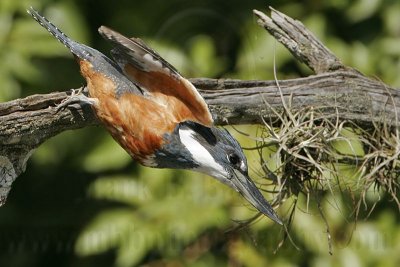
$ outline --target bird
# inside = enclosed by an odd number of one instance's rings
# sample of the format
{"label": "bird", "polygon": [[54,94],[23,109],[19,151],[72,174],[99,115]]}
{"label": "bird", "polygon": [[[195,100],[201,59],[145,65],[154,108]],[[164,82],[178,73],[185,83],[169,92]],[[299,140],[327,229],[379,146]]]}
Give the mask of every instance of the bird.
{"label": "bird", "polygon": [[129,38],[105,26],[99,28],[99,34],[113,45],[111,52],[112,59],[95,49],[71,39],[31,6],[27,11],[40,25],[46,29],[71,52],[79,64],[81,74],[86,80],[87,95],[83,93],[74,94],[70,100],[91,106],[98,119],[118,143],[135,160],[144,166],[156,168],[185,169],[203,173],[213,177],[241,194],[252,206],[278,224],[283,225],[282,221],[249,176],[247,160],[239,143],[226,129],[215,127],[211,113],[204,99],[190,81],[185,78],[171,65],[139,38]]}

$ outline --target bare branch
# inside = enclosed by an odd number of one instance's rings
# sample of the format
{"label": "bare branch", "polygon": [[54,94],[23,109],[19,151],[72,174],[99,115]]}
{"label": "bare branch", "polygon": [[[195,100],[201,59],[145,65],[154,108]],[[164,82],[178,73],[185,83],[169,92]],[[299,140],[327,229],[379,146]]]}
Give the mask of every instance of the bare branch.
{"label": "bare branch", "polygon": [[[299,112],[311,107],[325,118],[338,118],[342,121],[352,121],[366,128],[379,124],[394,126],[398,125],[396,111],[400,109],[400,91],[390,87],[379,81],[367,78],[358,72],[345,66],[310,32],[299,22],[292,19],[277,11],[271,9],[271,18],[256,10],[254,12],[259,18],[259,23],[269,31],[275,38],[286,46],[298,60],[304,63],[318,74],[304,78],[278,81],[283,97],[289,101],[291,112]],[[98,124],[94,114],[89,106],[69,106],[65,109],[57,112],[55,106],[60,103],[68,96],[68,92],[56,92],[51,94],[35,95],[0,104],[0,207],[4,202],[13,182],[25,169],[26,162],[34,149],[45,141],[61,132]],[[282,99],[275,81],[248,81],[221,79],[198,78],[191,80],[205,98],[215,118],[216,124],[249,124],[258,123],[262,124],[267,119],[272,125],[276,126],[283,122],[279,118],[282,113]]]}
{"label": "bare branch", "polygon": [[253,10],[254,14],[259,18],[258,24],[263,27],[280,42],[301,62],[305,64],[317,74],[330,71],[345,70],[346,68],[336,56],[315,37],[313,33],[306,29],[300,21],[295,20],[272,8],[270,8],[271,12],[271,18],[259,11]]}

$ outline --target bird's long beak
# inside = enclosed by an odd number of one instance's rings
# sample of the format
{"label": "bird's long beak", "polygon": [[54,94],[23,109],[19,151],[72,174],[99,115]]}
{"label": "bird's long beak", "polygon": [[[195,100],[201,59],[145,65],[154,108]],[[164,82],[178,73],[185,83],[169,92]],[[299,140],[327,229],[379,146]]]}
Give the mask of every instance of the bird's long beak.
{"label": "bird's long beak", "polygon": [[251,179],[237,170],[234,170],[234,177],[230,180],[234,185],[239,193],[248,201],[259,211],[277,223],[283,225],[282,221],[280,219],[271,206],[265,199],[264,197]]}

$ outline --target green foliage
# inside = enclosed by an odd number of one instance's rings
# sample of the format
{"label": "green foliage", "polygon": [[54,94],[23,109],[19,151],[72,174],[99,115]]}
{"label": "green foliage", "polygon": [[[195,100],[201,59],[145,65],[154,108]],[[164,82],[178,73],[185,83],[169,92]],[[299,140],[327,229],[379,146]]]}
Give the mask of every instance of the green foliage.
{"label": "green foliage", "polygon": [[89,196],[122,203],[128,206],[122,209],[118,208],[103,212],[96,216],[83,232],[77,241],[76,250],[79,255],[89,255],[101,253],[111,248],[117,248],[116,266],[131,266],[139,263],[149,251],[155,250],[165,257],[176,257],[180,255],[180,251],[185,245],[195,241],[198,236],[208,229],[218,227],[227,227],[229,220],[227,210],[221,209],[227,199],[222,193],[212,194],[213,188],[204,182],[201,176],[189,175],[185,172],[176,172],[144,168],[139,171],[140,175],[134,180],[130,176],[114,177],[99,177],[89,188]]}
{"label": "green foliage", "polygon": [[[350,220],[354,198],[340,195],[334,188],[331,192],[317,192],[315,198],[304,195],[289,200],[279,208],[280,215],[286,219],[290,216],[291,200],[297,201],[297,211],[290,232],[291,237],[273,254],[284,237],[283,230],[264,217],[242,230],[226,231],[237,225],[233,220],[246,220],[256,213],[232,190],[208,177],[189,172],[144,168],[133,163],[126,153],[99,127],[62,134],[43,144],[34,154],[25,174],[17,180],[6,206],[0,209],[1,247],[0,266],[165,266],[399,266],[400,233],[398,210],[390,203],[380,202],[368,220],[355,224]],[[275,67],[279,79],[303,76],[311,73],[269,35],[257,25],[250,11],[255,8],[265,11],[267,3],[263,1],[194,1],[189,4],[178,1],[90,1],[26,1],[0,0],[0,100],[4,101],[43,91],[66,90],[83,84],[79,71],[67,50],[27,15],[25,11],[31,5],[40,10],[71,37],[107,53],[110,47],[98,36],[96,28],[102,24],[108,25],[125,34],[140,36],[187,77],[219,77],[249,79],[272,79]],[[301,21],[346,64],[395,86],[400,86],[400,15],[400,4],[395,1],[331,1],[272,1],[269,5]],[[355,132],[343,129],[339,138],[332,142],[339,158],[346,154],[363,156],[364,152]],[[271,189],[263,175],[256,150],[248,150],[251,176],[265,189]],[[336,166],[349,186],[359,185],[360,173],[351,165]],[[254,146],[255,127],[238,127],[251,136],[236,135],[244,148]],[[280,163],[275,149],[262,151],[269,169],[276,172]],[[382,197],[379,191],[369,190],[365,199],[367,205]],[[329,223],[329,230],[332,240],[333,256],[329,255],[327,230],[322,214]],[[361,208],[359,216],[367,217],[369,210]],[[266,193],[268,200],[273,196]]]}
{"label": "green foliage", "polygon": [[[71,57],[67,50],[60,44],[53,39],[47,32],[40,28],[34,20],[25,15],[24,10],[31,5],[36,4],[25,1],[3,1],[0,4],[0,60],[0,83],[2,87],[0,91],[0,101],[10,100],[18,97],[21,93],[21,82],[32,83],[47,79],[46,76],[31,60],[36,57],[47,57],[66,56]],[[64,29],[79,40],[88,42],[83,38],[78,37],[86,35],[78,25],[84,24],[77,14],[77,8],[68,4],[58,4],[49,9],[45,14],[56,24],[67,25]],[[72,22],[64,23],[72,17],[76,18]]]}

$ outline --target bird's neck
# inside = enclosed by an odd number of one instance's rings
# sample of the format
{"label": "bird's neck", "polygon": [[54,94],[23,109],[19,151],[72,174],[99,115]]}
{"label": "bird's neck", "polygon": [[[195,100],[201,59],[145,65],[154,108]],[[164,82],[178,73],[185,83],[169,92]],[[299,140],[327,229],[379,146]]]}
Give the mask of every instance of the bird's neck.
{"label": "bird's neck", "polygon": [[153,167],[161,168],[184,169],[194,169],[199,166],[194,162],[194,159],[190,153],[182,143],[176,129],[173,133],[168,133],[164,135],[164,145],[157,150],[155,152],[151,157],[153,161]]}

